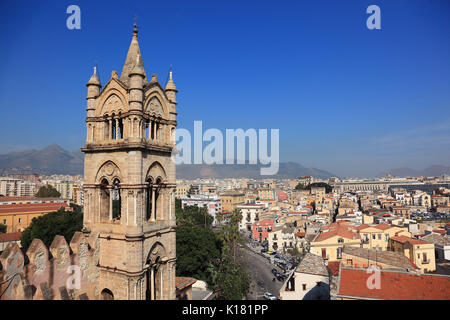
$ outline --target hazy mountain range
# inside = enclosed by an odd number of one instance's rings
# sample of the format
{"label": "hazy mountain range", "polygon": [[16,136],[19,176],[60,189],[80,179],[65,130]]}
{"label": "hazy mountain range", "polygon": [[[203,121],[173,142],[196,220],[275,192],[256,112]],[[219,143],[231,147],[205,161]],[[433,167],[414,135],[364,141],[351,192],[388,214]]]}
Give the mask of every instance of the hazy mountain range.
{"label": "hazy mountain range", "polygon": [[[405,177],[409,176],[414,177],[424,176],[427,177],[434,176],[438,176],[442,174],[450,174],[450,166],[436,165],[432,165],[422,170],[418,170],[405,167],[401,168],[397,168],[391,169],[387,172],[391,174],[392,176],[401,177]],[[380,173],[379,176],[385,176],[386,173]]]}
{"label": "hazy mountain range", "polygon": [[[4,154],[0,154],[0,174],[13,173],[35,173],[44,175],[59,174],[68,174],[72,175],[83,174],[84,166],[83,168],[84,155],[80,150],[68,151],[56,144],[52,144],[40,150],[28,150]],[[256,179],[269,177],[260,175],[260,171],[261,165],[209,165],[204,164],[200,165],[177,165],[177,178],[184,179],[207,178],[238,178],[240,177]],[[327,171],[315,168],[309,168],[293,162],[282,162],[279,166],[279,170],[277,175],[270,177],[279,178],[295,178],[301,176],[309,175],[319,178],[327,178],[335,175]],[[444,173],[450,174],[450,166],[437,165],[433,165],[422,170],[407,168],[399,168],[391,169],[378,176],[384,176],[387,172],[394,176],[400,177],[411,176],[438,176]]]}
{"label": "hazy mountain range", "polygon": [[[41,150],[28,150],[0,155],[0,174],[11,173],[35,173],[43,175],[60,174],[71,174],[69,175],[83,174],[84,166],[83,168],[84,154],[80,151],[67,151],[55,143]],[[260,169],[261,165],[204,165],[177,165],[177,178],[184,179],[207,178],[238,178],[240,177],[257,179],[269,177],[260,175]],[[310,175],[319,178],[327,178],[335,175],[327,171],[315,168],[308,168],[293,162],[280,163],[278,174],[270,177],[279,178],[295,178],[301,176]]]}

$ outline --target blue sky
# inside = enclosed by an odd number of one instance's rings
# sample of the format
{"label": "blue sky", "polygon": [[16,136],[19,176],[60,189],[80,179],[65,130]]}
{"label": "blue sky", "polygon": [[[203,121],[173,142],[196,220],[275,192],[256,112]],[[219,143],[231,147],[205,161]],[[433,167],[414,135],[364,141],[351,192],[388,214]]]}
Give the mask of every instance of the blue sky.
{"label": "blue sky", "polygon": [[[179,128],[192,129],[194,120],[202,120],[204,130],[208,128],[280,128],[280,161],[296,161],[306,166],[324,169],[341,176],[371,176],[390,168],[407,167],[421,169],[433,164],[450,165],[450,1],[251,1],[247,0],[159,1],[0,1],[0,105],[2,117],[0,129],[0,153],[43,147],[54,142],[69,150],[79,149],[85,141],[85,108],[86,84],[97,60],[103,85],[110,78],[112,69],[121,72],[130,41],[134,16],[138,14],[139,40],[147,75],[157,74],[160,82],[165,82],[169,66],[173,65],[175,82],[179,91]],[[81,7],[81,30],[67,30],[66,25],[66,7],[75,3]],[[372,3],[381,8],[381,30],[366,29],[367,8]]]}

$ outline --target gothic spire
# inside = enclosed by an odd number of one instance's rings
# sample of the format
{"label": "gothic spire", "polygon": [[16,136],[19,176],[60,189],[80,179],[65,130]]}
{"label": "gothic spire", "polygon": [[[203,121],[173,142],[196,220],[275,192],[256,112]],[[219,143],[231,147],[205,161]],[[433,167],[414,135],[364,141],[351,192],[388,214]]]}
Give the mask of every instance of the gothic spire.
{"label": "gothic spire", "polygon": [[[121,81],[127,85],[129,85],[129,75],[132,70],[136,67],[143,70],[144,76],[144,83],[148,82],[146,76],[141,54],[137,38],[138,30],[138,26],[134,22],[133,34],[132,39],[122,71],[120,78]],[[139,64],[139,66],[136,65]]]}

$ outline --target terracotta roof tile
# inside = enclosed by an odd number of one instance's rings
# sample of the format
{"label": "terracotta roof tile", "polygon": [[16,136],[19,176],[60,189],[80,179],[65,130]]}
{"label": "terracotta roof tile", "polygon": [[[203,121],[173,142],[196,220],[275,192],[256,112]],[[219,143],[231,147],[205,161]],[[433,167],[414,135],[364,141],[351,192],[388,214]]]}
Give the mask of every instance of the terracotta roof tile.
{"label": "terracotta roof tile", "polygon": [[0,242],[7,242],[11,241],[20,240],[22,233],[20,232],[17,232],[13,233],[0,233]]}
{"label": "terracotta roof tile", "polygon": [[394,236],[389,239],[392,239],[394,241],[401,242],[399,243],[404,243],[408,242],[412,244],[427,244],[429,243],[422,240],[416,239],[415,239],[404,236]]}
{"label": "terracotta roof tile", "polygon": [[338,296],[352,297],[366,299],[399,300],[450,300],[450,276],[436,275],[419,275],[411,273],[381,270],[380,274],[381,276],[380,289],[369,289],[367,285],[367,280],[370,275],[365,269],[343,268],[340,271],[339,288]]}
{"label": "terracotta roof tile", "polygon": [[193,278],[187,277],[176,277],[176,283],[175,281],[176,286],[176,290],[181,290],[195,283],[197,280]]}
{"label": "terracotta roof tile", "polygon": [[340,261],[329,261],[327,266],[333,276],[338,276],[339,274],[340,265]]}
{"label": "terracotta roof tile", "polygon": [[20,213],[39,212],[49,212],[56,211],[62,207],[67,208],[69,207],[64,201],[59,203],[38,203],[16,204],[9,204],[0,206],[0,214]]}

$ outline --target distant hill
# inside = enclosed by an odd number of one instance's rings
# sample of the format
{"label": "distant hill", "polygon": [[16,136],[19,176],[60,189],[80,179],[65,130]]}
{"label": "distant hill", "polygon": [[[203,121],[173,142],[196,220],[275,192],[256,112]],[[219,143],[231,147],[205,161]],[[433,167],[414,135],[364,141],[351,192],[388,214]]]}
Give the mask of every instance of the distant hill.
{"label": "distant hill", "polygon": [[[84,166],[84,156],[82,152],[78,150],[74,151],[67,151],[55,143],[41,150],[28,150],[0,155],[0,174],[15,173],[35,173],[43,175],[60,174],[68,174],[72,175],[83,174]],[[261,165],[209,165],[204,164],[200,165],[177,165],[177,178],[184,179],[209,178],[251,178],[255,179],[262,178],[267,178],[270,176],[261,176],[260,171]],[[324,170],[313,168],[308,168],[293,162],[280,163],[278,174],[270,177],[279,178],[295,178],[301,176],[313,176],[317,178],[327,178],[335,175]]]}
{"label": "distant hill", "polygon": [[83,167],[84,155],[79,151],[66,151],[57,144],[53,144],[41,150],[28,150],[0,155],[0,174],[17,172],[24,173],[35,173],[44,175],[59,174],[68,174],[73,175],[82,174],[84,169]]}
{"label": "distant hill", "polygon": [[[387,172],[393,176],[400,177],[415,176],[413,177],[426,176],[439,176],[443,174],[450,174],[450,168],[449,166],[437,165],[433,165],[421,170],[417,170],[405,167],[403,168],[399,168],[391,169]],[[379,177],[380,176],[385,176],[386,173],[380,173]]]}
{"label": "distant hill", "polygon": [[326,171],[315,168],[308,168],[293,162],[286,162],[284,163],[280,163],[278,173],[273,176],[261,176],[260,171],[261,165],[238,164],[228,165],[225,164],[221,165],[192,165],[194,164],[186,165],[182,164],[177,166],[177,178],[182,179],[209,178],[250,178],[254,179],[275,178],[296,178],[300,176],[313,176],[317,178],[328,178],[334,176],[333,174]]}

